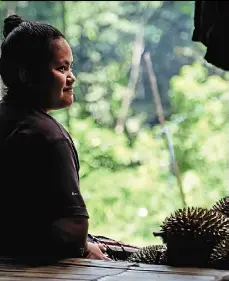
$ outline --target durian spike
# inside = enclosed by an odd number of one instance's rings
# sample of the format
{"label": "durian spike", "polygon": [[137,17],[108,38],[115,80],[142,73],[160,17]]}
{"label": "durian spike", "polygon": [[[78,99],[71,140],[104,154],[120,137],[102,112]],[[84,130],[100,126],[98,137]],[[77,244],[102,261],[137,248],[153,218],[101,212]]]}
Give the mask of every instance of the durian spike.
{"label": "durian spike", "polygon": [[223,198],[216,202],[212,207],[213,210],[217,211],[222,213],[228,217],[229,217],[229,196],[227,196]]}
{"label": "durian spike", "polygon": [[181,235],[190,233],[194,237],[197,235],[202,235],[206,236],[206,234],[217,236],[227,235],[227,229],[229,229],[229,221],[227,217],[220,213],[213,210],[209,210],[204,208],[189,208],[191,207],[185,209],[177,211],[168,218],[166,218],[161,227],[161,232],[164,232],[164,234],[159,232],[154,234],[157,236],[161,236],[166,238],[169,235]]}
{"label": "durian spike", "polygon": [[165,245],[149,245],[151,246],[147,246],[143,247],[137,251],[130,255],[127,261],[132,262],[144,263],[149,264],[161,264],[162,262],[165,263],[166,261],[166,255],[162,255],[167,249]]}
{"label": "durian spike", "polygon": [[220,241],[220,243],[218,243],[216,247],[215,246],[210,256],[210,263],[212,263],[218,260],[222,260],[229,256],[229,240],[227,239]]}
{"label": "durian spike", "polygon": [[161,237],[165,236],[165,232],[164,231],[161,231],[157,232],[153,232],[153,234],[155,237],[159,237],[157,236]]}

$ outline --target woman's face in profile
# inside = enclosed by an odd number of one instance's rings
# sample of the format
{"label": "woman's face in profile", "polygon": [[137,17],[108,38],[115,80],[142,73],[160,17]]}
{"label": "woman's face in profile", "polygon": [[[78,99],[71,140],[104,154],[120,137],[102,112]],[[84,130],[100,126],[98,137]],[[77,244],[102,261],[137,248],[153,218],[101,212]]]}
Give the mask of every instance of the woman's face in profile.
{"label": "woman's face in profile", "polygon": [[51,41],[51,47],[53,55],[52,59],[48,65],[48,67],[43,74],[40,80],[39,91],[44,99],[45,108],[44,109],[48,111],[50,110],[59,109],[63,108],[68,107],[72,104],[74,99],[73,94],[74,94],[73,85],[75,81],[75,77],[72,72],[72,68],[73,58],[71,49],[69,45],[65,39],[62,38]]}

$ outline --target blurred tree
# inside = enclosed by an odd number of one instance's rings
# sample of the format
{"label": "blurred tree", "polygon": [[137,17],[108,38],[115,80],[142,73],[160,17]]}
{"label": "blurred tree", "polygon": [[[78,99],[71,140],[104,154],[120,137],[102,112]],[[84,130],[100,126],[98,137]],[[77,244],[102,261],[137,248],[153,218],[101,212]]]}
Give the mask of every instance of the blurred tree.
{"label": "blurred tree", "polygon": [[[124,134],[117,134],[114,130],[120,111],[121,104],[127,90],[131,75],[134,42],[140,26],[144,26],[143,56],[148,51],[153,58],[154,68],[158,82],[158,88],[165,113],[165,122],[174,138],[175,151],[179,165],[187,205],[210,206],[221,197],[227,194],[228,176],[228,132],[227,128],[228,118],[228,78],[225,73],[205,63],[203,59],[204,46],[191,42],[193,26],[194,1],[110,1],[108,6],[107,1],[17,1],[17,12],[27,19],[40,20],[53,24],[65,32],[72,47],[74,59],[74,69],[77,79],[75,87],[76,97],[66,122],[66,110],[51,113],[71,132],[78,150],[81,164],[80,172],[82,191],[87,203],[91,219],[91,232],[106,235],[133,243],[142,244],[153,243],[152,231],[157,229],[166,216],[181,206],[174,176],[170,171],[170,163],[166,145],[161,140],[163,132],[159,126],[151,91],[146,66],[142,59],[139,68],[139,75],[126,113]],[[0,3],[1,16],[6,14],[6,0]]]}
{"label": "blurred tree", "polygon": [[[192,65],[183,67],[179,76],[174,76],[171,80],[171,89],[170,93],[172,104],[173,114],[171,120],[171,124],[175,141],[175,149],[178,161],[183,175],[183,179],[186,183],[185,177],[194,172],[196,180],[198,175],[199,186],[193,187],[192,193],[192,198],[198,201],[197,197],[202,191],[205,197],[204,201],[211,200],[215,200],[215,196],[220,193],[225,196],[228,192],[227,174],[228,161],[228,108],[227,104],[228,98],[228,82],[225,78],[214,75],[209,75],[208,70],[197,62]],[[186,184],[190,186],[191,182]]]}
{"label": "blurred tree", "polygon": [[[78,79],[76,86],[76,102],[80,104],[81,115],[88,116],[93,115],[96,123],[113,128],[117,121],[122,97],[126,91],[131,73],[132,47],[137,30],[143,23],[145,31],[144,37],[145,43],[145,52],[150,52],[154,58],[155,71],[158,78],[158,86],[167,120],[171,113],[168,91],[169,86],[168,81],[172,76],[177,74],[182,65],[191,63],[203,53],[203,47],[191,42],[191,37],[193,25],[194,1],[113,1],[108,5],[103,1],[65,1],[65,17],[63,13],[63,1],[18,1],[17,11],[27,18],[49,22],[62,30],[64,21],[67,25],[65,31],[72,46],[75,60],[74,70]],[[145,65],[142,63],[139,70],[139,78],[136,85],[136,92],[127,115],[127,120],[137,114],[142,121],[153,125],[158,123],[152,98]],[[68,128],[70,123],[68,119],[65,124]],[[59,118],[64,119],[64,111]]]}

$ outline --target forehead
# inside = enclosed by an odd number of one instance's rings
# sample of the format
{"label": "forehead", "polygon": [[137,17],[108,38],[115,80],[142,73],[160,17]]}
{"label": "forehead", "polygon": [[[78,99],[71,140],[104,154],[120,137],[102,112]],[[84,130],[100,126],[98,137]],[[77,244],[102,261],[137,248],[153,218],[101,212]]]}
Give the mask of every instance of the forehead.
{"label": "forehead", "polygon": [[51,48],[52,54],[53,56],[52,61],[57,63],[67,61],[71,63],[73,60],[72,52],[70,47],[66,40],[64,38],[60,38],[60,39],[53,40],[51,43]]}

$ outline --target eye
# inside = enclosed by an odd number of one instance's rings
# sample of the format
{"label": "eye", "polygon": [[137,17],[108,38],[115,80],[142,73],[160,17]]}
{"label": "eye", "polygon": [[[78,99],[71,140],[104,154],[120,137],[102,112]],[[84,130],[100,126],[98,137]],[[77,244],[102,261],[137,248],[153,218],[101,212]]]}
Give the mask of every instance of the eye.
{"label": "eye", "polygon": [[62,66],[58,68],[59,71],[64,72],[66,69],[66,67],[64,66]]}

